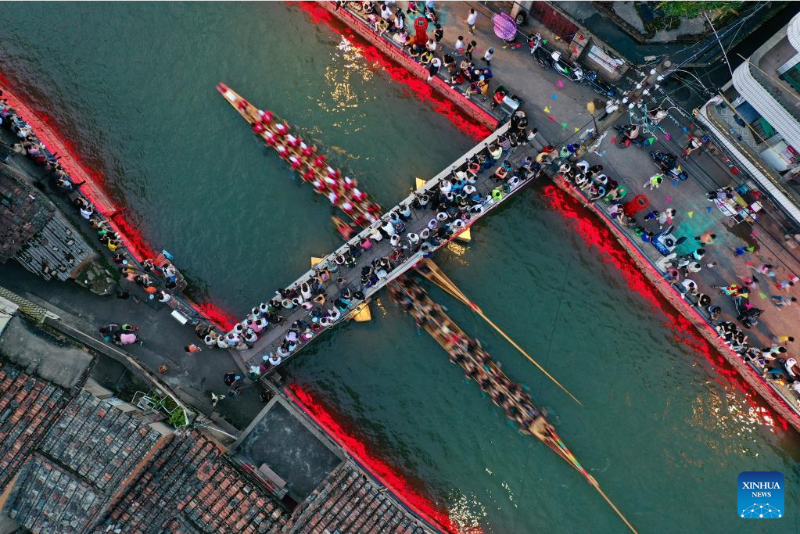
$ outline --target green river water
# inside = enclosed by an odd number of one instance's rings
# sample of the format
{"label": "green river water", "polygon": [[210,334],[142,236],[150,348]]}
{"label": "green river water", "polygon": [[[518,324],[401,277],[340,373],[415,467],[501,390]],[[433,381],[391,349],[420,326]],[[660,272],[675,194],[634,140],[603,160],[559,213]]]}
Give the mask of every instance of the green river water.
{"label": "green river water", "polygon": [[[431,177],[475,143],[448,120],[343,43],[329,27],[313,24],[301,9],[283,4],[2,3],[0,71],[50,116],[84,159],[105,175],[111,191],[150,241],[176,255],[178,265],[218,304],[238,315],[307,269],[309,256],[327,252],[339,242],[329,222],[330,208],[311,193],[277,157],[262,147],[213,87],[221,80],[258,105],[276,111],[331,154],[336,163],[351,172],[385,208],[404,196],[416,176]],[[438,253],[437,260],[464,292],[583,401],[579,407],[468,311],[438,291],[432,291],[468,333],[482,340],[511,377],[528,385],[537,401],[548,408],[562,437],[641,532],[798,532],[800,436],[765,425],[745,397],[701,355],[677,340],[664,315],[632,288],[618,269],[572,230],[563,216],[549,205],[537,184],[477,225],[473,243]],[[429,338],[383,296],[373,307],[373,323],[347,325],[323,337],[286,368],[289,376],[329,408],[337,419],[381,458],[457,519],[495,533],[564,532],[624,532],[624,526],[585,481],[536,440],[520,434]],[[786,515],[778,521],[741,520],[736,515],[737,475],[742,471],[782,471],[786,478]]]}

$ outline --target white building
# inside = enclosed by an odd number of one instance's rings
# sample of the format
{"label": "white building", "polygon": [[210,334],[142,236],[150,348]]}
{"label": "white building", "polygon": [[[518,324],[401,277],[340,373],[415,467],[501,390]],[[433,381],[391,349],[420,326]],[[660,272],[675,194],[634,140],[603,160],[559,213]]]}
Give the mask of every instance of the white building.
{"label": "white building", "polygon": [[697,110],[697,117],[736,160],[734,164],[746,171],[758,184],[761,189],[769,193],[791,219],[800,225],[800,13],[768,40],[734,71],[732,80],[723,88],[721,97],[715,97]]}

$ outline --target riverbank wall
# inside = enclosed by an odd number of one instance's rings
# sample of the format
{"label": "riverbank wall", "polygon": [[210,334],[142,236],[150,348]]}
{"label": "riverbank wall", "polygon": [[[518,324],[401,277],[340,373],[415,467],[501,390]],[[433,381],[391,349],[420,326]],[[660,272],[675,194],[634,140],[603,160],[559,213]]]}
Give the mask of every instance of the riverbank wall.
{"label": "riverbank wall", "polygon": [[[378,33],[365,22],[345,9],[337,9],[336,2],[321,1],[313,4],[322,8],[375,47],[387,57],[404,68],[415,77],[423,81],[427,81],[430,75],[428,69],[405,54],[400,46],[391,42]],[[452,87],[439,77],[434,76],[428,83],[437,93],[452,103],[465,115],[474,122],[492,130],[498,127],[502,121],[477,105]],[[303,9],[308,9],[310,4]]]}
{"label": "riverbank wall", "polygon": [[[51,153],[56,154],[59,162],[74,183],[80,183],[79,192],[94,205],[96,212],[103,216],[117,234],[122,237],[124,248],[133,259],[140,263],[147,259],[155,258],[160,254],[145,238],[136,224],[127,219],[124,209],[118,206],[108,193],[105,177],[81,160],[73,143],[69,142],[58,131],[51,118],[21,97],[8,80],[0,74],[0,92],[11,108],[29,124],[34,134],[47,148]],[[224,330],[228,329],[236,322],[230,315],[210,302],[197,303],[182,295],[180,300],[183,306],[177,306],[177,298],[169,306],[184,313],[195,314],[201,319],[209,322]]]}

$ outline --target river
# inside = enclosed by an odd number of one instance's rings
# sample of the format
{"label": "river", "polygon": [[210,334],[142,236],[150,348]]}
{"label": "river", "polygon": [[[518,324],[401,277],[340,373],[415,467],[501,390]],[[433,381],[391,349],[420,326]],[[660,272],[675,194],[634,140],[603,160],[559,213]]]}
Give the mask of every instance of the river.
{"label": "river", "polygon": [[[203,295],[238,315],[307,269],[310,256],[329,251],[339,242],[329,220],[332,210],[259,142],[213,88],[221,80],[257,105],[274,110],[327,151],[384,207],[391,206],[411,188],[415,176],[430,178],[476,142],[423,99],[294,5],[254,3],[135,4],[131,3],[7,3],[3,5],[4,32],[0,32],[0,71],[54,121],[87,164],[103,173],[114,196],[152,244],[170,251]],[[482,340],[512,378],[523,382],[552,416],[563,439],[641,532],[798,531],[799,436],[768,423],[769,415],[712,355],[703,355],[663,303],[651,295],[617,251],[550,188],[538,183],[475,226],[471,244],[453,245],[435,258],[464,292],[581,400],[581,407],[548,381],[477,317],[435,288],[430,291],[468,333]],[[624,526],[584,480],[534,439],[521,435],[446,355],[383,295],[373,306],[373,323],[340,326],[287,366],[288,376],[329,409],[343,426],[457,520],[496,533],[623,531]],[[742,471],[774,471],[787,476],[786,518],[743,524],[736,514],[737,475]]]}

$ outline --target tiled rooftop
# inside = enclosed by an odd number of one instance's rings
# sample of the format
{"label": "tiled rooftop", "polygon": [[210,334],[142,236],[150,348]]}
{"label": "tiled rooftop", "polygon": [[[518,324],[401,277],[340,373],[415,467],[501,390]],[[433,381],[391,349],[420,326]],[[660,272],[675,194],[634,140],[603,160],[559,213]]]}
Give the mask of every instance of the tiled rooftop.
{"label": "tiled rooftop", "polygon": [[14,169],[0,164],[0,263],[13,257],[28,270],[48,280],[52,278],[66,280],[72,275],[86,258],[93,253],[86,241],[39,191],[27,185]]}
{"label": "tiled rooftop", "polygon": [[190,532],[219,533],[255,533],[278,532],[286,522],[286,512],[278,506],[268,493],[248,480],[242,472],[234,468],[217,444],[195,432],[188,435],[178,436],[156,454],[152,462],[108,514],[104,524],[108,532],[131,533]]}
{"label": "tiled rooftop", "polygon": [[10,365],[3,365],[0,369],[0,494],[45,434],[67,400],[66,391],[45,380],[30,375]]}
{"label": "tiled rooftop", "polygon": [[0,494],[12,480],[14,484],[3,511],[30,531],[45,533],[104,532],[123,534],[175,533],[188,534],[251,534],[289,532],[330,532],[418,534],[426,532],[405,509],[391,501],[384,492],[353,465],[345,462],[335,469],[291,516],[269,491],[231,460],[219,445],[195,431],[163,437],[130,415],[84,391],[74,394],[10,365],[0,366]]}
{"label": "tiled rooftop", "polygon": [[101,491],[115,491],[155,445],[162,435],[131,416],[84,391],[72,400],[56,423],[52,426],[41,446],[41,450],[67,467]]}
{"label": "tiled rooftop", "polygon": [[396,504],[385,495],[383,487],[376,485],[351,465],[342,463],[307,500],[305,508],[296,510],[292,522],[292,532],[303,533],[343,532],[364,533],[390,533],[423,534],[427,532],[405,509]]}
{"label": "tiled rooftop", "polygon": [[37,233],[42,230],[47,222],[53,217],[54,208],[40,198],[39,193],[31,189],[13,176],[9,169],[4,165],[0,165],[0,261],[4,262],[15,255],[20,248]]}
{"label": "tiled rooftop", "polygon": [[101,508],[103,499],[88,483],[77,478],[70,472],[56,464],[39,453],[35,453],[24,465],[4,509],[10,517],[31,531],[45,533],[62,533],[81,532],[90,527]]}

